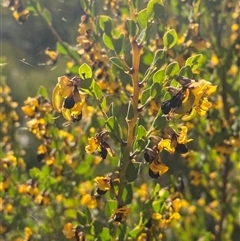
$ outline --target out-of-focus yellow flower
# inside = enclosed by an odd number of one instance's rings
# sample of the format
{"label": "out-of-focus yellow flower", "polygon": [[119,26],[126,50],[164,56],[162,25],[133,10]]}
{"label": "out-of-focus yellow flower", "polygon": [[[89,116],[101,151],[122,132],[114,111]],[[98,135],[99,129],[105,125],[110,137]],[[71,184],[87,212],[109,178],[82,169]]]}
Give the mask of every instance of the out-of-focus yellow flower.
{"label": "out-of-focus yellow flower", "polygon": [[191,215],[196,212],[196,206],[192,205],[188,207],[188,213]]}
{"label": "out-of-focus yellow flower", "polygon": [[49,59],[46,64],[49,65],[53,65],[57,62],[59,54],[55,51],[49,50],[49,48],[47,48],[44,52],[49,58]]}
{"label": "out-of-focus yellow flower", "polygon": [[4,204],[4,200],[1,198],[0,199],[0,211],[2,211],[4,207],[3,204]]}
{"label": "out-of-focus yellow flower", "polygon": [[28,193],[29,188],[26,184],[22,184],[18,186],[18,191],[20,194],[24,194]]}
{"label": "out-of-focus yellow flower", "polygon": [[181,219],[181,215],[177,212],[174,212],[171,217],[172,219],[176,219],[177,220]]}
{"label": "out-of-focus yellow flower", "polygon": [[232,65],[231,66],[227,73],[229,74],[227,75],[230,75],[234,77],[238,74],[238,66],[234,64]]}
{"label": "out-of-focus yellow flower", "polygon": [[148,236],[147,233],[141,233],[137,240],[138,241],[146,241]]}
{"label": "out-of-focus yellow flower", "polygon": [[73,238],[75,235],[75,230],[72,224],[70,223],[66,223],[64,226],[62,231],[66,238],[69,239]]}
{"label": "out-of-focus yellow flower", "polygon": [[28,19],[29,15],[29,10],[27,8],[23,9],[21,8],[19,8],[14,11],[13,12],[13,16],[17,22],[18,21],[19,23],[23,23]]}
{"label": "out-of-focus yellow flower", "polygon": [[197,204],[202,207],[205,206],[205,199],[204,198],[200,198],[197,200]]}
{"label": "out-of-focus yellow flower", "polygon": [[213,66],[217,66],[219,64],[219,60],[217,55],[215,54],[214,53],[211,57],[211,60],[210,61]]}
{"label": "out-of-focus yellow flower", "polygon": [[1,192],[7,189],[10,185],[10,179],[6,179],[5,181],[1,182],[0,183],[0,190]]}
{"label": "out-of-focus yellow flower", "polygon": [[83,182],[79,185],[79,189],[78,189],[80,194],[83,195],[89,193],[89,189],[90,191],[93,187],[91,182],[89,181],[85,181],[87,182]]}
{"label": "out-of-focus yellow flower", "polygon": [[180,208],[182,207],[182,203],[181,199],[177,198],[173,200],[172,205],[173,208],[175,212],[179,212]]}
{"label": "out-of-focus yellow flower", "polygon": [[26,101],[24,101],[25,106],[22,107],[22,110],[26,116],[32,117],[35,113],[36,108],[38,108],[39,104],[38,100],[36,99],[38,98],[34,98],[28,97]]}
{"label": "out-of-focus yellow flower", "polygon": [[238,31],[239,27],[240,26],[236,23],[234,23],[231,27],[232,32]]}
{"label": "out-of-focus yellow flower", "polygon": [[141,184],[140,188],[137,189],[136,194],[136,195],[140,197],[141,201],[143,202],[147,200],[149,194],[148,187],[146,183],[142,183],[144,184]]}
{"label": "out-of-focus yellow flower", "polygon": [[190,174],[191,184],[193,184],[194,186],[198,186],[201,182],[201,174],[199,172],[193,170],[189,172],[191,173]]}
{"label": "out-of-focus yellow flower", "polygon": [[7,228],[1,224],[0,225],[0,233],[1,235],[5,233],[7,230]]}
{"label": "out-of-focus yellow flower", "polygon": [[61,194],[57,194],[59,195],[56,195],[55,199],[57,203],[61,203],[63,199],[63,195]]}
{"label": "out-of-focus yellow flower", "polygon": [[37,119],[38,118],[34,118],[30,120],[27,123],[26,122],[27,126],[32,133],[35,134],[38,139],[41,139],[46,133],[46,122],[43,118]]}
{"label": "out-of-focus yellow flower", "polygon": [[28,227],[25,227],[24,230],[24,234],[26,239],[28,240],[33,234],[32,230]]}
{"label": "out-of-focus yellow flower", "polygon": [[8,203],[4,205],[4,211],[5,213],[9,213],[13,212],[13,208],[12,204]]}
{"label": "out-of-focus yellow flower", "polygon": [[80,201],[81,205],[86,206],[91,209],[92,209],[96,208],[97,204],[97,202],[94,196],[89,195],[91,194],[86,194],[84,195],[83,195]]}
{"label": "out-of-focus yellow flower", "polygon": [[152,219],[156,220],[160,220],[162,217],[163,216],[159,213],[153,213],[151,217],[152,217]]}

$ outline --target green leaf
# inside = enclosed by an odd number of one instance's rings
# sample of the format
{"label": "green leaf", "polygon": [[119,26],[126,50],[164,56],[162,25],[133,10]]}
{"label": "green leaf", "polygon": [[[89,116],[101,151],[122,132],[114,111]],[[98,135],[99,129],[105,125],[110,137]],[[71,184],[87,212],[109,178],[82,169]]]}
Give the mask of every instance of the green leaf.
{"label": "green leaf", "polygon": [[157,183],[154,188],[153,193],[152,191],[153,197],[159,196],[158,195],[161,188],[160,184],[158,183]]}
{"label": "green leaf", "polygon": [[86,219],[87,224],[90,224],[92,222],[92,218],[90,210],[86,207],[84,210],[84,212]]}
{"label": "green leaf", "polygon": [[87,0],[80,0],[80,4],[83,10],[86,11],[88,8],[89,10],[89,1]]}
{"label": "green leaf", "polygon": [[76,217],[76,210],[71,208],[70,209],[66,209],[63,213],[64,217],[66,217],[68,219],[74,219],[75,221]]}
{"label": "green leaf", "polygon": [[57,42],[56,49],[56,51],[60,54],[64,55],[68,55],[68,53],[66,49],[67,49],[67,47],[65,43],[63,43]]}
{"label": "green leaf", "polygon": [[145,8],[146,9],[142,9],[138,14],[137,20],[139,24],[141,27],[141,28],[146,29],[147,25],[147,20],[148,22],[147,17],[147,9]]}
{"label": "green leaf", "polygon": [[203,56],[202,54],[198,54],[193,56],[192,56],[187,59],[185,63],[185,66],[190,66],[191,70],[194,71],[198,69],[201,65],[203,61]]}
{"label": "green leaf", "polygon": [[152,15],[155,19],[157,17],[161,17],[161,16],[164,12],[163,2],[159,0],[152,0],[148,2],[147,7],[147,15],[148,19],[152,17]]}
{"label": "green leaf", "polygon": [[113,38],[112,41],[114,48],[115,52],[119,55],[120,55],[123,49],[124,40],[124,36],[122,33],[117,39]]}
{"label": "green leaf", "polygon": [[152,209],[153,207],[154,212],[158,213],[160,210],[162,202],[161,200],[154,200],[152,204]]}
{"label": "green leaf", "polygon": [[77,75],[78,73],[79,66],[78,65],[74,65],[69,68],[68,69],[73,75]]}
{"label": "green leaf", "polygon": [[48,9],[44,8],[43,13],[42,11],[43,16],[47,23],[51,25],[52,19],[52,17],[50,11]]}
{"label": "green leaf", "polygon": [[36,8],[39,13],[42,13],[42,8],[39,2],[40,1],[35,1],[34,3],[36,4]]}
{"label": "green leaf", "polygon": [[144,41],[146,36],[146,31],[144,28],[138,36],[136,40],[136,42],[139,44],[137,45],[141,45]]}
{"label": "green leaf", "polygon": [[112,215],[115,209],[117,209],[117,202],[114,200],[107,200],[107,202],[105,208],[105,216],[108,218],[110,218]]}
{"label": "green leaf", "polygon": [[48,94],[46,88],[45,87],[41,85],[38,90],[38,95],[40,95],[45,98],[48,98]]}
{"label": "green leaf", "polygon": [[185,66],[181,68],[179,74],[179,76],[183,76],[187,77],[191,79],[193,78],[193,74],[191,69],[190,66]]}
{"label": "green leaf", "polygon": [[151,52],[148,52],[144,54],[143,57],[143,63],[146,65],[151,65],[151,64],[153,61],[154,56],[153,55]]}
{"label": "green leaf", "polygon": [[92,81],[95,81],[92,79],[84,79],[86,80],[81,82],[81,87],[80,85],[81,91],[82,91],[86,93],[91,96],[93,96],[92,92],[90,91],[92,87],[91,88],[92,84]]}
{"label": "green leaf", "polygon": [[111,237],[109,232],[109,228],[104,227],[100,235],[102,241],[110,241],[111,239]]}
{"label": "green leaf", "polygon": [[147,140],[142,138],[143,139],[139,139],[134,142],[134,151],[137,149],[141,151],[141,150],[145,149],[147,144]]}
{"label": "green leaf", "polygon": [[97,100],[100,100],[102,97],[102,91],[100,87],[97,82],[93,80],[91,85],[91,89],[94,94],[94,95]]}
{"label": "green leaf", "polygon": [[75,171],[75,173],[79,174],[83,174],[88,172],[90,168],[89,163],[83,162],[79,162],[78,166],[76,167],[74,171]]}
{"label": "green leaf", "polygon": [[130,231],[129,234],[133,239],[134,237],[134,240],[138,237],[141,231],[141,230],[137,225],[137,227]]}
{"label": "green leaf", "polygon": [[173,29],[172,29],[168,31],[164,34],[163,39],[163,43],[165,47],[165,48],[170,49],[177,43],[178,37],[176,31]]}
{"label": "green leaf", "polygon": [[92,77],[92,70],[90,66],[88,64],[84,63],[79,67],[78,73],[79,71],[79,76],[83,79],[91,79]]}
{"label": "green leaf", "polygon": [[125,222],[120,225],[122,226],[119,226],[119,233],[120,231],[119,236],[119,240],[126,240],[126,235],[128,234],[126,234],[128,230],[127,231],[127,226]]}
{"label": "green leaf", "polygon": [[114,103],[112,102],[109,106],[109,112],[108,110],[109,113],[109,117],[114,116]]}
{"label": "green leaf", "polygon": [[153,63],[151,64],[156,65],[157,61],[161,59],[161,60],[164,59],[165,55],[165,50],[161,49],[160,49],[156,51],[154,56]]}
{"label": "green leaf", "polygon": [[107,34],[106,35],[110,36],[112,35],[111,33],[113,29],[113,25],[112,20],[109,16],[105,15],[100,15],[99,18],[99,25],[102,30],[103,31]]}
{"label": "green leaf", "polygon": [[87,221],[86,216],[83,212],[79,211],[77,213],[77,219],[78,223],[84,226],[86,225]]}
{"label": "green leaf", "polygon": [[154,129],[158,130],[162,129],[166,126],[167,122],[165,116],[164,118],[161,114],[160,115],[161,111],[160,109],[159,112],[157,116],[154,120],[154,124],[153,125]]}
{"label": "green leaf", "polygon": [[179,86],[179,82],[175,80],[172,80],[170,85],[173,87],[178,87]]}
{"label": "green leaf", "polygon": [[103,110],[106,108],[107,102],[106,97],[104,96],[102,96],[100,105]]}
{"label": "green leaf", "polygon": [[106,128],[109,132],[109,134],[111,137],[113,139],[118,142],[121,142],[122,138],[122,131],[121,127],[118,123],[117,118],[115,116],[111,116],[106,122]]}
{"label": "green leaf", "polygon": [[103,41],[107,48],[111,49],[109,50],[114,50],[114,46],[112,40],[108,35],[104,33],[103,36]]}
{"label": "green leaf", "polygon": [[151,97],[154,98],[158,97],[161,93],[161,85],[158,83],[156,82],[152,84],[150,92],[151,93]]}
{"label": "green leaf", "polygon": [[165,73],[168,78],[173,78],[177,76],[180,68],[178,62],[173,62],[171,63],[167,66],[166,71]]}
{"label": "green leaf", "polygon": [[131,19],[127,19],[126,24],[128,32],[131,37],[135,36],[138,32],[138,27],[136,23],[132,20]]}
{"label": "green leaf", "polygon": [[130,183],[126,185],[123,192],[123,196],[122,197],[125,204],[126,205],[130,204],[132,201],[133,195],[132,186]]}
{"label": "green leaf", "polygon": [[145,89],[142,94],[141,99],[141,104],[145,104],[147,100],[148,100],[151,95],[151,88],[150,87],[146,89]]}
{"label": "green leaf", "polygon": [[126,179],[128,182],[132,182],[135,181],[138,176],[140,169],[140,164],[135,162],[134,164],[134,162],[130,162],[127,168],[126,175]]}
{"label": "green leaf", "polygon": [[111,57],[109,60],[115,65],[121,69],[125,69],[124,68],[121,62],[118,57]]}
{"label": "green leaf", "polygon": [[43,173],[46,177],[50,175],[50,167],[48,165],[44,165],[41,170],[42,171],[42,175]]}
{"label": "green leaf", "polygon": [[97,220],[95,220],[92,225],[93,227],[93,231],[96,236],[99,236],[97,235],[101,234],[102,230],[103,230],[103,226],[101,222]]}
{"label": "green leaf", "polygon": [[162,84],[164,82],[165,76],[165,71],[163,68],[162,70],[158,70],[154,75],[153,78],[153,82],[156,83]]}
{"label": "green leaf", "polygon": [[165,201],[169,196],[170,195],[169,191],[165,189],[161,189],[159,192],[159,194],[160,200],[161,200]]}
{"label": "green leaf", "polygon": [[31,177],[34,178],[38,178],[38,177],[41,173],[41,172],[38,168],[34,167],[30,169],[30,173],[29,171]]}
{"label": "green leaf", "polygon": [[144,126],[140,125],[139,125],[137,129],[137,137],[135,138],[139,139],[146,138],[147,131],[146,130]]}

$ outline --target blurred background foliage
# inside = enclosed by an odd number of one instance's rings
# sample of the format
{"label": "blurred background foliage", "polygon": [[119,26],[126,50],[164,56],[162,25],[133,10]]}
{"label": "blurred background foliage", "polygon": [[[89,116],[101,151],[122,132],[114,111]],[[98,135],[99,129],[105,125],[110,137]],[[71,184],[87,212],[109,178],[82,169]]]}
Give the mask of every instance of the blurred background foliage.
{"label": "blurred background foliage", "polygon": [[[96,59],[89,59],[90,54],[79,43],[79,28],[84,12],[93,16],[101,14],[109,15],[114,21],[119,31],[126,31],[123,24],[129,12],[128,7],[131,1],[90,1],[95,4],[93,8],[83,8],[88,1],[34,1],[11,1],[1,0],[1,17],[2,21],[1,36],[1,189],[0,207],[1,215],[0,232],[3,240],[66,240],[70,238],[77,240],[93,240],[212,240],[220,241],[237,240],[240,236],[239,161],[239,118],[240,114],[239,101],[239,78],[240,50],[239,23],[240,7],[238,1],[228,0],[165,1],[163,14],[155,23],[144,46],[141,57],[141,80],[154,57],[154,53],[164,46],[162,39],[165,32],[170,29],[175,29],[179,39],[175,46],[166,52],[165,62],[159,64],[163,70],[175,60],[182,68],[186,60],[194,54],[203,54],[202,66],[192,73],[194,78],[208,80],[219,87],[211,99],[213,105],[204,118],[197,117],[186,124],[193,140],[189,145],[189,153],[182,156],[163,153],[162,158],[170,170],[156,181],[148,176],[148,168],[144,164],[138,177],[125,191],[126,199],[130,205],[131,212],[126,222],[116,225],[109,222],[116,205],[109,194],[100,198],[94,197],[94,178],[116,170],[118,158],[113,157],[101,162],[100,157],[84,153],[87,140],[102,128],[104,121],[100,112],[96,111],[96,104],[91,98],[84,112],[83,122],[65,127],[62,126],[63,118],[54,119],[49,99],[59,76],[66,75],[70,77],[77,75],[79,66],[86,61],[92,68],[96,79],[102,88],[105,77],[109,78],[112,85],[105,92],[108,103],[115,102],[114,113],[126,113],[128,100],[131,93],[130,78],[125,72],[110,63],[108,59],[114,55],[103,43],[101,33],[96,37],[95,41],[101,43],[101,55],[107,57],[106,66],[112,66],[100,73],[101,66],[94,66]],[[150,102],[141,123],[147,129],[157,114],[166,92],[161,92],[163,96]],[[38,112],[33,114],[42,121],[40,129],[35,130],[22,110],[23,106],[34,105],[34,100],[26,98],[38,96]],[[132,1],[138,11],[144,8],[149,1]],[[131,56],[127,54],[131,49],[129,43],[125,50],[125,60],[130,66]],[[47,54],[46,49],[60,55],[56,58]],[[37,14],[38,8],[51,13],[45,15]],[[20,2],[23,8],[19,12],[13,7]],[[123,128],[125,115],[118,116]],[[50,146],[47,157],[42,158],[46,153],[45,146]],[[67,43],[67,54],[60,46]],[[30,12],[24,12],[22,20],[20,12],[26,9]],[[109,143],[114,146],[114,142]]]}

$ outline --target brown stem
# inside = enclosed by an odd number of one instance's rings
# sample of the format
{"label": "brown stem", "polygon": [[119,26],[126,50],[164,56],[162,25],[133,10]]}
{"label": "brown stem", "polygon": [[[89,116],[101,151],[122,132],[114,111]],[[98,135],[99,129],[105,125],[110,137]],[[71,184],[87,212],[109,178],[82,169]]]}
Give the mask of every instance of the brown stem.
{"label": "brown stem", "polygon": [[123,192],[125,184],[125,177],[128,166],[130,162],[130,154],[134,139],[134,128],[138,119],[139,112],[138,111],[138,101],[140,89],[139,86],[139,71],[140,57],[141,49],[142,47],[137,44],[136,39],[133,39],[131,43],[132,49],[132,64],[131,73],[133,90],[132,101],[133,113],[133,117],[131,120],[127,119],[126,120],[128,127],[128,134],[126,143],[122,147],[122,155],[121,162],[122,164],[119,175],[120,179],[118,194],[118,204],[121,205],[123,204],[122,197]]}

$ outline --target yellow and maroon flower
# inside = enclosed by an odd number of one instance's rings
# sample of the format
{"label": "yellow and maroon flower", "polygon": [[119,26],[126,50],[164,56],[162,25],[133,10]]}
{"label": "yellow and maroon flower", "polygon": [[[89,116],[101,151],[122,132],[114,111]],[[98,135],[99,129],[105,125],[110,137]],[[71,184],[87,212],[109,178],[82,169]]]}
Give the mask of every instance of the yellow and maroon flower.
{"label": "yellow and maroon flower", "polygon": [[102,159],[106,159],[107,153],[111,156],[111,157],[115,155],[115,153],[111,148],[108,143],[104,140],[108,134],[108,132],[106,131],[102,131],[98,133],[93,137],[89,138],[88,139],[89,144],[85,147],[86,152],[89,153],[94,153],[92,152],[97,151],[99,152]]}
{"label": "yellow and maroon flower", "polygon": [[169,168],[164,164],[162,163],[157,146],[155,146],[151,149],[152,148],[148,148],[145,150],[144,157],[147,163],[148,161],[149,165],[149,170],[148,172],[150,177],[156,179],[160,177],[162,175],[167,172]]}
{"label": "yellow and maroon flower", "polygon": [[169,92],[172,94],[172,98],[169,100],[163,102],[161,106],[161,111],[162,109],[163,114],[168,115],[168,117],[182,117],[183,120],[187,120],[192,118],[196,112],[201,116],[204,116],[208,110],[212,105],[208,100],[208,97],[212,95],[217,89],[217,86],[212,85],[210,82],[203,79],[201,79],[198,81],[192,80],[183,76],[178,76],[177,81],[182,85],[182,89],[175,89],[172,87],[168,87]]}
{"label": "yellow and maroon flower", "polygon": [[63,117],[69,122],[76,122],[81,120],[82,116],[82,111],[83,105],[85,101],[85,94],[78,90],[81,80],[81,79],[77,77],[72,77],[74,78],[70,79],[65,76],[62,76],[58,78],[58,82],[53,91],[52,96],[52,103],[54,108],[57,112],[62,113]]}
{"label": "yellow and maroon flower", "polygon": [[192,141],[192,139],[188,139],[187,136],[188,129],[186,126],[182,126],[181,129],[180,133],[176,133],[171,127],[165,128],[165,132],[166,138],[162,138],[158,144],[158,148],[160,152],[163,150],[165,150],[169,152],[170,153],[174,153],[176,152],[180,154],[186,154],[188,151],[186,144],[191,141]]}
{"label": "yellow and maroon flower", "polygon": [[127,215],[130,213],[130,209],[126,206],[120,206],[115,210],[114,211],[114,212],[111,218],[112,221],[118,222],[122,223],[121,222],[126,220]]}
{"label": "yellow and maroon flower", "polygon": [[108,177],[101,177],[99,176],[94,179],[94,180],[96,183],[98,188],[97,190],[97,194],[101,195],[105,194],[109,189],[110,191],[110,178]]}

